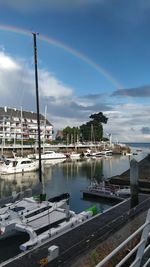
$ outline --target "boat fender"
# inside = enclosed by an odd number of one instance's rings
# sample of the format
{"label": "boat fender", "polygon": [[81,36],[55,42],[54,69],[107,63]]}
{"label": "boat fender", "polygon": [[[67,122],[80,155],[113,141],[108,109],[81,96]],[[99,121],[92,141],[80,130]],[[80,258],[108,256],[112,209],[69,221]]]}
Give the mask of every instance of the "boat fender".
{"label": "boat fender", "polygon": [[27,242],[23,244],[19,246],[19,247],[21,251],[25,251],[31,249],[36,245],[37,245],[37,242],[33,242],[33,243],[28,245],[27,243],[29,242]]}
{"label": "boat fender", "polygon": [[55,228],[52,228],[51,231],[51,236],[57,235],[58,233]]}
{"label": "boat fender", "polygon": [[0,235],[3,235],[5,231],[5,227],[1,227],[0,230]]}

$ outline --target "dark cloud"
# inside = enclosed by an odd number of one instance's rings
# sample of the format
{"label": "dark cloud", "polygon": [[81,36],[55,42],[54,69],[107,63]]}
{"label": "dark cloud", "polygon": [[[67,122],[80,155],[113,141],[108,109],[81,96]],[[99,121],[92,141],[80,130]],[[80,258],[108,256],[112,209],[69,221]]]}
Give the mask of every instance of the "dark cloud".
{"label": "dark cloud", "polygon": [[150,134],[150,127],[143,127],[142,129],[141,127],[141,132],[144,134]]}
{"label": "dark cloud", "polygon": [[89,99],[96,100],[104,96],[104,94],[87,94],[89,95],[85,95],[80,98],[87,99],[88,100]]}
{"label": "dark cloud", "polygon": [[148,86],[143,86],[136,88],[124,89],[120,89],[113,92],[112,96],[119,96],[134,97],[150,97],[150,85]]}
{"label": "dark cloud", "polygon": [[[85,106],[80,103],[80,100],[78,104],[77,100],[72,100],[64,103],[62,102],[57,103],[57,102],[50,101],[49,102],[47,98],[46,100],[42,101],[43,105],[43,108],[46,104],[47,105],[47,109],[50,115],[50,121],[53,120],[53,117],[59,117],[61,121],[61,118],[66,118],[70,119],[70,123],[72,119],[76,119],[76,121],[87,120],[92,113],[99,112],[104,112],[110,110],[112,110],[112,108],[104,104],[98,104],[88,105],[87,102]],[[44,114],[44,109],[43,112]]]}
{"label": "dark cloud", "polygon": [[96,103],[92,105],[88,104],[90,105],[86,104],[86,106],[79,104],[76,102],[72,102],[74,101],[70,102],[70,108],[75,109],[77,109],[81,111],[81,110],[86,111],[86,110],[90,110],[94,112],[95,111],[108,111],[112,110],[112,107],[111,107],[106,104],[100,103]]}

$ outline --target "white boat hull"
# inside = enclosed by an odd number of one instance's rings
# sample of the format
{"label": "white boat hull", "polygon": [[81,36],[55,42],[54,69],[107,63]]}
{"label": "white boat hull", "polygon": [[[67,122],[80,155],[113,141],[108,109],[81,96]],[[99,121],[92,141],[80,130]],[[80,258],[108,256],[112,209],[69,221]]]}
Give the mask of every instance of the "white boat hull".
{"label": "white boat hull", "polygon": [[[62,159],[66,159],[66,155],[62,153],[51,151],[46,151],[45,153],[41,153],[41,160],[51,160]],[[37,154],[32,154],[34,155],[29,155],[28,158],[33,159],[39,160],[39,155]]]}
{"label": "white boat hull", "polygon": [[[47,160],[60,159],[66,159],[66,156],[62,154],[58,155],[51,155],[45,154],[41,154],[41,159],[43,160]],[[38,155],[37,154],[36,159],[39,159]]]}
{"label": "white boat hull", "polygon": [[0,174],[4,175],[6,174],[10,174],[21,173],[28,172],[37,171],[39,167],[39,163],[37,162],[36,162],[32,164],[27,165],[29,166],[17,167],[10,167],[12,168],[5,166],[1,166],[0,169]]}

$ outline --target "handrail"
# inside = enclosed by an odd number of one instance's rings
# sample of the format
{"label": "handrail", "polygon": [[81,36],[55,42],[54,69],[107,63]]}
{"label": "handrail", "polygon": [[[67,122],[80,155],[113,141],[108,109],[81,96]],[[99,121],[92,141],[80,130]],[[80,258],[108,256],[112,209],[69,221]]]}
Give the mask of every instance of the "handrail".
{"label": "handrail", "polygon": [[[125,240],[116,248],[94,267],[102,267],[112,259],[116,254],[122,250],[125,245],[126,245],[135,237],[142,231],[141,239],[135,247],[116,265],[116,267],[120,267],[123,266],[128,259],[137,251],[137,253],[135,259],[130,266],[131,267],[140,267],[141,261],[146,252],[150,249],[150,245],[149,245],[145,248],[147,240],[149,235],[150,229],[150,208],[148,211],[146,220],[144,224],[140,227],[131,235]],[[150,259],[148,259],[144,266],[143,267],[149,266],[148,265],[149,262],[150,264]]]}

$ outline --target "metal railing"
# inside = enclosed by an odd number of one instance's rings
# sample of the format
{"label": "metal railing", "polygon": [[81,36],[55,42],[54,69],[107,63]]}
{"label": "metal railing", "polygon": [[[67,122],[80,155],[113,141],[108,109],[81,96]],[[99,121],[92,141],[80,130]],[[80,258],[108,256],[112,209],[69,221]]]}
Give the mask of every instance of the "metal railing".
{"label": "metal railing", "polygon": [[130,250],[128,254],[123,257],[115,266],[116,267],[126,266],[126,262],[132,259],[131,257],[133,257],[132,263],[131,261],[129,266],[129,263],[128,266],[133,267],[141,267],[139,266],[145,267],[150,266],[150,258],[149,256],[141,266],[142,260],[143,260],[145,255],[149,252],[150,248],[150,244],[147,244],[147,241],[150,234],[149,235],[150,229],[150,210],[149,208],[147,215],[145,223],[140,227],[131,235],[116,248],[107,256],[100,262],[94,267],[103,267],[112,260],[112,258],[116,256],[119,252],[123,251],[124,247],[127,246],[130,241],[131,241],[140,234],[141,234],[141,237],[139,242]]}

